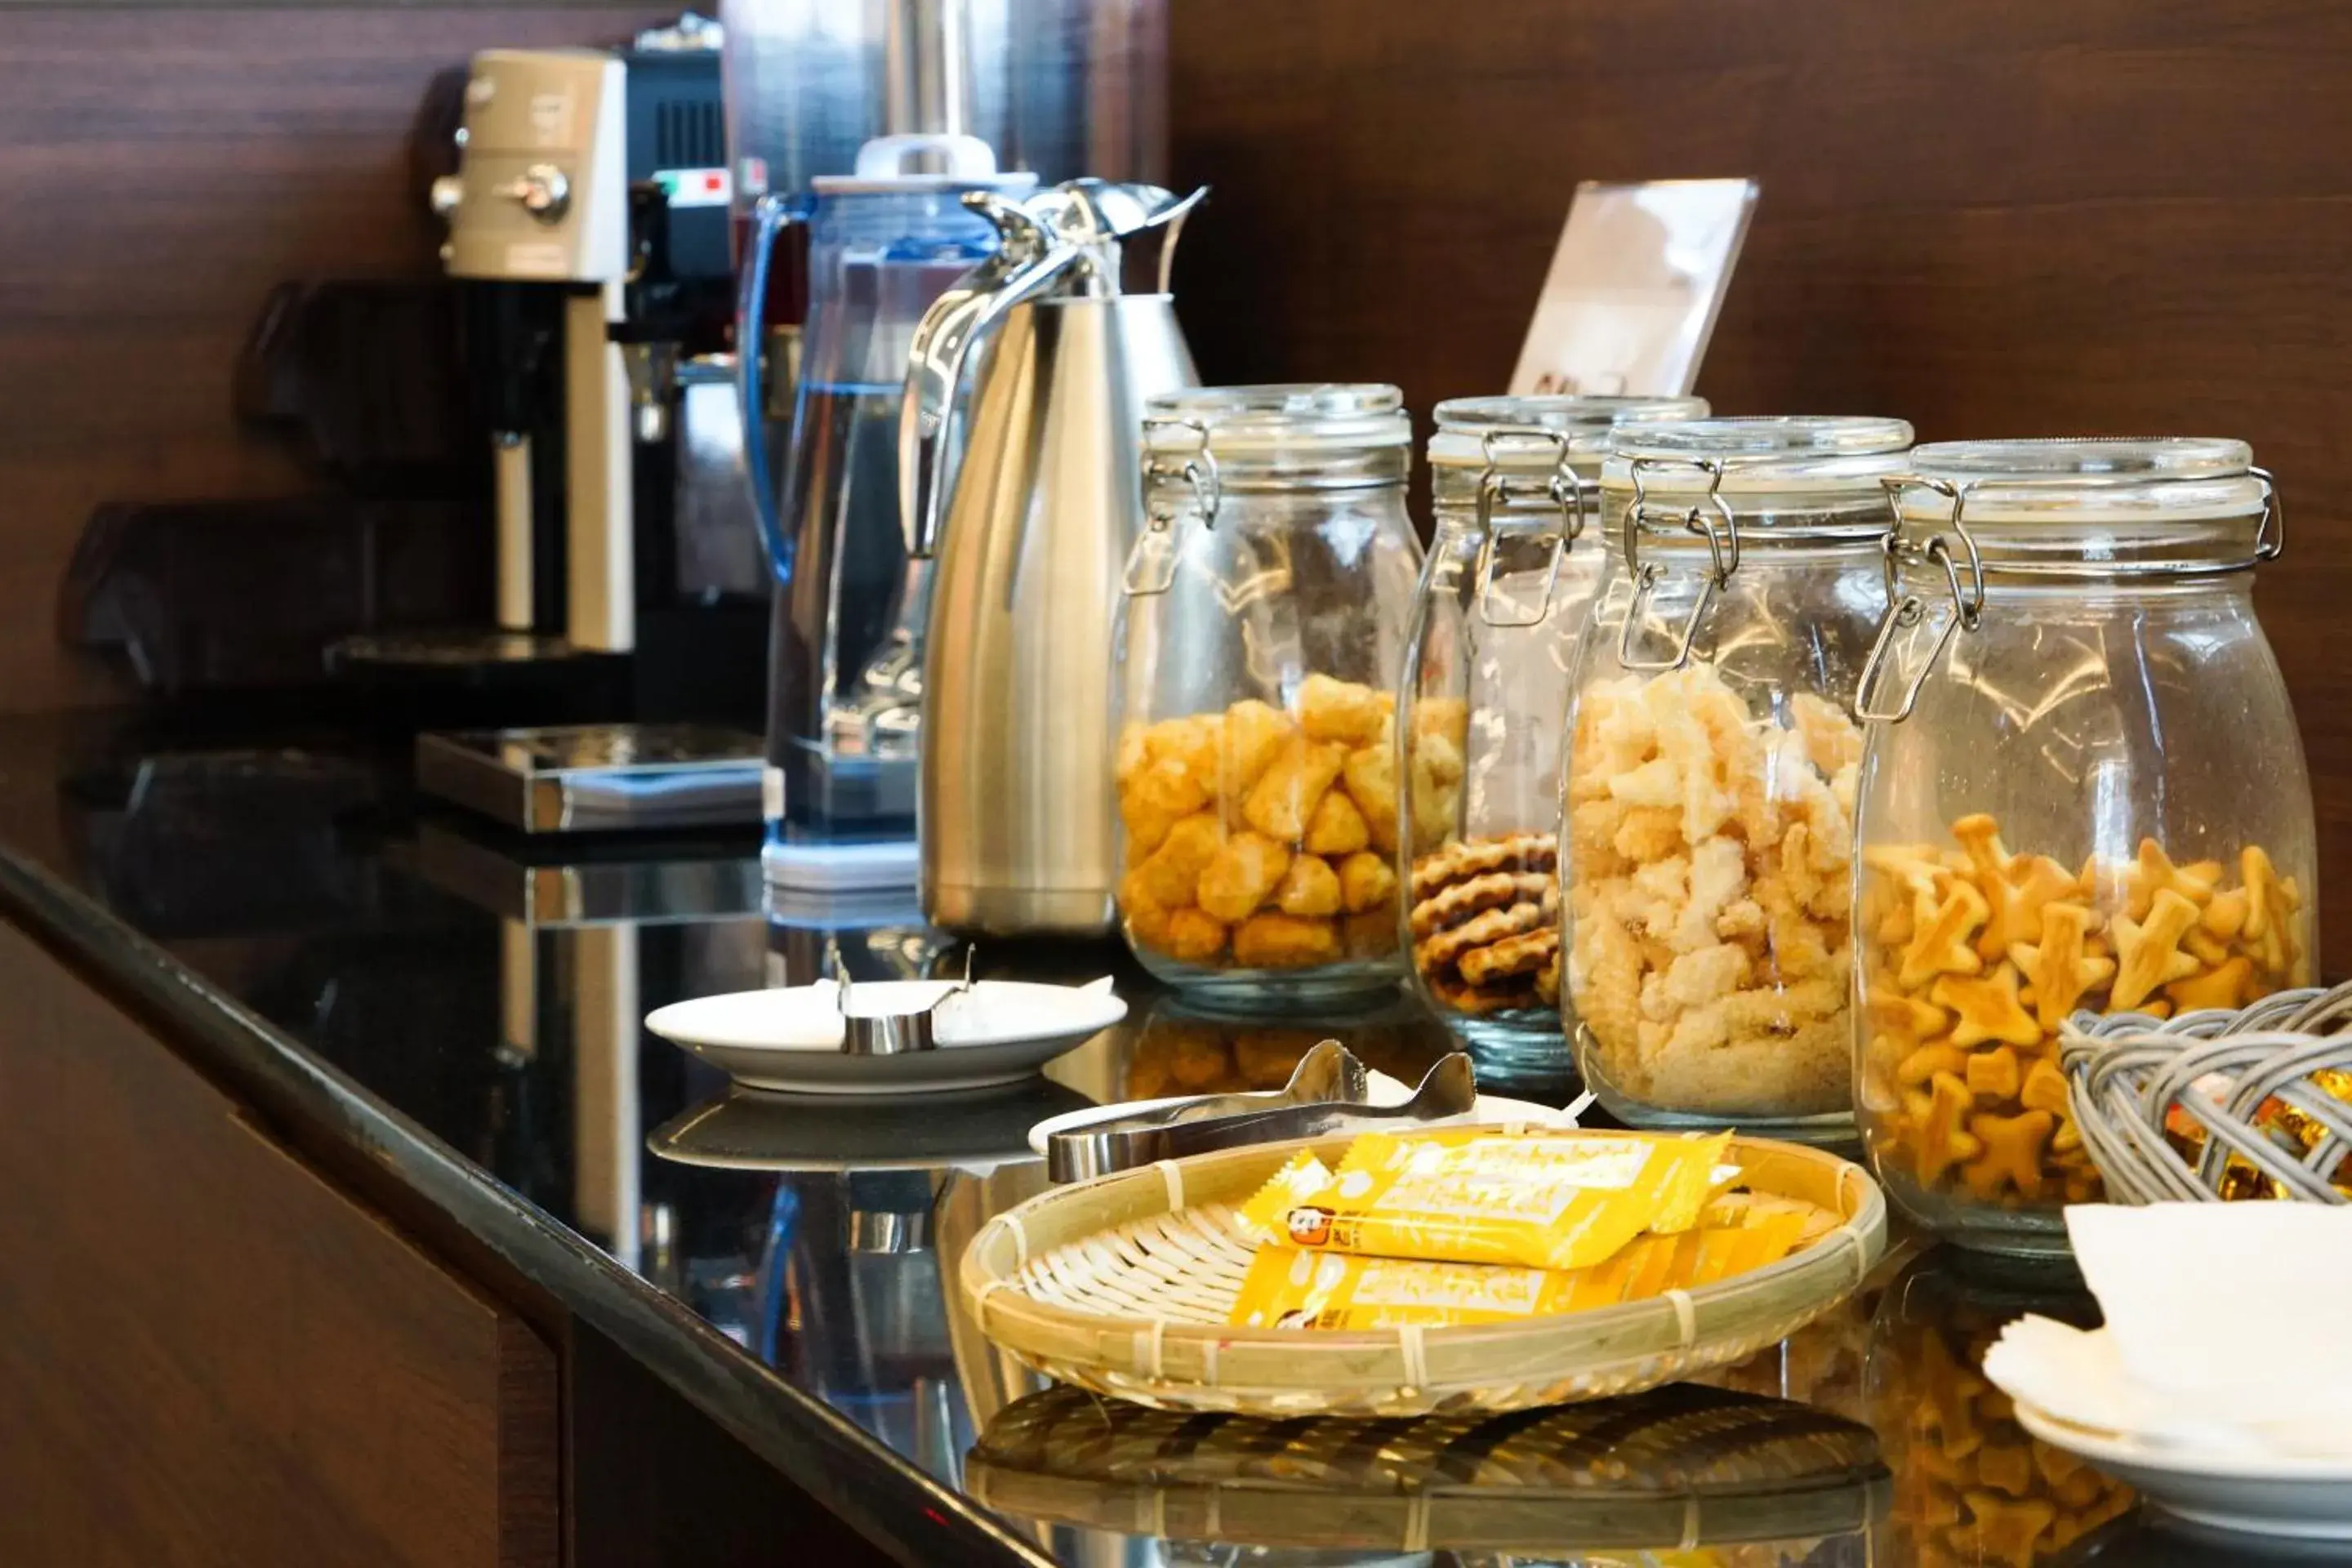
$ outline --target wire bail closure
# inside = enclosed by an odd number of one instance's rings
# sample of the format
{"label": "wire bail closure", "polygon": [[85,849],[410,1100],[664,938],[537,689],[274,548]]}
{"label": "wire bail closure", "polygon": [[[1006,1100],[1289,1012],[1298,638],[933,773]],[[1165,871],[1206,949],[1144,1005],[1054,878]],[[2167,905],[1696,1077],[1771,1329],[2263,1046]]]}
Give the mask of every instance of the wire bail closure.
{"label": "wire bail closure", "polygon": [[2264,514],[2257,531],[2255,560],[2259,563],[2276,559],[2283,553],[2285,541],[2285,524],[2284,506],[2273,471],[2264,467],[2250,466],[2246,471],[2262,484],[2264,501]]}
{"label": "wire bail closure", "polygon": [[1916,560],[1941,565],[1954,612],[1916,671],[1904,686],[1898,705],[1884,708],[1873,700],[1884,675],[1897,632],[1917,626],[1929,612],[1927,599],[1902,589],[1899,571],[1904,552],[1897,526],[1882,539],[1882,566],[1889,605],[1857,679],[1854,706],[1855,716],[1863,721],[1899,722],[1910,717],[1926,681],[1957,632],[1978,630],[1985,605],[1985,577],[1980,554],[1963,518],[1969,487],[1933,478],[1892,476],[1882,482],[1894,506],[1905,488],[1915,485],[1951,500],[1951,512],[1947,523],[1965,552],[1969,580],[1965,586],[1948,539],[1940,530],[1916,552]]}
{"label": "wire bail closure", "polygon": [[[1141,465],[1140,489],[1146,521],[1131,550],[1122,574],[1122,589],[1128,596],[1157,596],[1172,587],[1178,561],[1177,532],[1185,508],[1167,506],[1161,499],[1174,480],[1181,480],[1190,489],[1192,507],[1205,528],[1213,528],[1221,502],[1220,479],[1205,425],[1192,419],[1155,417],[1141,422],[1147,448]],[[1194,438],[1192,450],[1179,462],[1150,446],[1153,432],[1167,429],[1191,430]]]}
{"label": "wire bail closure", "polygon": [[[1724,467],[1719,459],[1634,458],[1628,466],[1633,489],[1622,551],[1635,588],[1621,630],[1618,653],[1621,666],[1631,672],[1655,673],[1678,669],[1688,662],[1699,626],[1717,590],[1725,586],[1738,565],[1740,544],[1735,515],[1720,490]],[[1711,563],[1695,605],[1682,627],[1672,657],[1663,660],[1635,658],[1634,638],[1645,605],[1666,571],[1661,563],[1641,562],[1638,541],[1644,528],[1697,535],[1708,543]],[[1685,509],[1653,509],[1647,500],[1644,471],[1672,465],[1693,467],[1708,477],[1708,487],[1700,500]]]}
{"label": "wire bail closure", "polygon": [[[1480,618],[1487,626],[1501,628],[1524,628],[1540,625],[1549,614],[1562,560],[1570,545],[1580,535],[1595,488],[1581,482],[1570,465],[1570,442],[1564,433],[1547,430],[1487,430],[1480,439],[1485,466],[1479,477],[1475,518],[1481,539],[1476,564],[1477,598]],[[1512,491],[1509,479],[1497,462],[1497,437],[1548,442],[1554,448],[1554,468],[1541,493],[1559,510],[1559,526],[1538,537],[1548,550],[1541,596],[1532,617],[1506,616],[1497,613],[1496,566],[1498,554],[1494,520],[1497,508],[1528,497]]]}

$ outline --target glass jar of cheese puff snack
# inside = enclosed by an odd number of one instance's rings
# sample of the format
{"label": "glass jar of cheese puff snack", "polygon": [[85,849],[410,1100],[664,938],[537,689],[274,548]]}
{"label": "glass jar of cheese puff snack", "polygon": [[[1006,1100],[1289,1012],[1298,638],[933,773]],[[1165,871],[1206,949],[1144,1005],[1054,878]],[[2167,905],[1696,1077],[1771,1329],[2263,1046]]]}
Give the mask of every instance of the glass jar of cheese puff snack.
{"label": "glass jar of cheese puff snack", "polygon": [[2101,1178],[2080,1135],[2057,1058],[2060,1027],[2074,1012],[2174,1015],[2235,1007],[2312,978],[2316,942],[2313,802],[2289,696],[2252,606],[2253,567],[2277,555],[2284,536],[2269,477],[2236,440],[2173,438],[1963,442],[1919,447],[1904,479],[1889,482],[1897,517],[1887,556],[1891,607],[1855,704],[1870,725],[1861,791],[1855,1072],[1860,1121],[1871,1160],[1894,1201],[1915,1219],[1963,1243],[2002,1251],[2063,1250],[2063,1204],[2100,1198]]}
{"label": "glass jar of cheese puff snack", "polygon": [[[1147,969],[1176,987],[1251,1005],[1313,1005],[1338,994],[1391,988],[1402,973],[1397,848],[1408,781],[1399,778],[1394,696],[1421,552],[1403,504],[1411,428],[1396,388],[1383,385],[1277,385],[1186,391],[1151,399],[1143,427],[1146,527],[1128,562],[1115,651],[1120,721],[1113,766],[1125,868],[1115,896],[1126,938]],[[1460,773],[1418,781],[1421,808],[1450,817]]]}
{"label": "glass jar of cheese puff snack", "polygon": [[1852,826],[1863,736],[1846,705],[1885,602],[1880,555],[1891,518],[1882,479],[1900,468],[1911,429],[1891,418],[1717,418],[1620,430],[1602,472],[1601,507],[1606,573],[1579,653],[1569,718],[1564,941],[1580,1068],[1604,1108],[1633,1125],[1722,1124],[1825,1139],[1851,1134],[1850,943]]}
{"label": "glass jar of cheese puff snack", "polygon": [[1570,1066],[1562,1027],[1556,867],[1560,810],[1561,715],[1576,650],[1601,571],[1600,529],[1585,526],[1597,508],[1599,474],[1612,429],[1625,424],[1704,417],[1708,405],[1690,397],[1489,396],[1440,403],[1427,452],[1435,531],[1418,589],[1401,701],[1407,743],[1425,777],[1460,772],[1454,813],[1442,823],[1409,810],[1401,816],[1412,980],[1433,1013],[1474,1052],[1483,1081],[1561,1079]]}

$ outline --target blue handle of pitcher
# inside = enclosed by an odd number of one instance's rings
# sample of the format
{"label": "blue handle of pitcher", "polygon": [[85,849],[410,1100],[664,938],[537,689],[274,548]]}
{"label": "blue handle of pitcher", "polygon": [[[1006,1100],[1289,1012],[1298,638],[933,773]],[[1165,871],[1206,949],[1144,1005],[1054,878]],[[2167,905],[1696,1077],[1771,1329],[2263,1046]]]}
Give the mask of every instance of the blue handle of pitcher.
{"label": "blue handle of pitcher", "polygon": [[778,584],[790,582],[794,550],[782,527],[768,458],[763,373],[766,299],[774,242],[779,233],[800,217],[784,196],[769,193],[759,197],[753,207],[740,279],[737,318],[737,384],[743,433],[744,468],[755,514]]}

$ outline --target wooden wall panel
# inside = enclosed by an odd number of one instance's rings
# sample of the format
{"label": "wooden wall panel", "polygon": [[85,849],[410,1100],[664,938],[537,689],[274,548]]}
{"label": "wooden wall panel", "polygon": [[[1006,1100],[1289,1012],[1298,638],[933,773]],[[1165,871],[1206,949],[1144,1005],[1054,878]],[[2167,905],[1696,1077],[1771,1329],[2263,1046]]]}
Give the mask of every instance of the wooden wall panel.
{"label": "wooden wall panel", "polygon": [[2321,820],[2326,929],[2352,931],[2352,666],[2335,647],[2352,587],[2352,493],[2343,433],[2352,428],[2352,8],[2314,0],[2006,0],[1946,5],[1858,0],[1497,0],[1444,6],[1415,0],[1185,0],[1172,9],[1171,158],[1177,176],[1217,187],[1183,241],[1179,301],[1204,374],[1215,379],[1377,379],[1399,382],[1417,412],[1443,397],[1502,390],[1573,187],[1580,180],[1754,174],[1764,193],[1698,388],[1724,412],[1888,413],[1910,417],[1925,439],[2036,434],[2199,433],[2243,436],[2284,481],[2291,545],[2257,595],[2307,737]]}
{"label": "wooden wall panel", "polygon": [[511,1311],[488,1300],[285,1151],[159,1042],[14,928],[0,927],[0,987],[12,1000],[0,1068],[0,1562],[110,1565],[371,1563],[420,1568],[552,1568],[561,1554],[560,1433],[555,1352]]}
{"label": "wooden wall panel", "polygon": [[270,286],[288,277],[425,275],[437,269],[438,226],[412,193],[406,150],[411,121],[431,77],[484,47],[610,42],[663,14],[646,3],[556,6],[491,3],[455,10],[388,7],[0,5],[0,709],[36,710],[104,700],[121,694],[96,668],[57,647],[52,605],[69,551],[89,511],[98,501],[284,495],[313,488],[275,445],[240,432],[230,418],[230,374],[239,346]]}

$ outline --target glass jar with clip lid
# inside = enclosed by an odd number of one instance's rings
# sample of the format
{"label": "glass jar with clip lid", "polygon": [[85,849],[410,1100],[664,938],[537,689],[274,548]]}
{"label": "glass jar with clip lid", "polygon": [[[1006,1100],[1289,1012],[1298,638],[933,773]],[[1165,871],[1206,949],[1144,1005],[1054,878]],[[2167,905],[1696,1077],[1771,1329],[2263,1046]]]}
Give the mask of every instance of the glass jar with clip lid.
{"label": "glass jar with clip lid", "polygon": [[1969,1245],[2006,1251],[2063,1250],[2061,1205],[2101,1195],[2056,1060],[2059,1028],[2077,1010],[2168,1016],[2205,1008],[2232,1009],[2311,977],[2316,948],[2315,843],[2311,791],[2288,694],[2252,603],[2254,568],[2280,554],[2284,526],[2271,478],[2235,439],[1984,440],[1919,447],[1903,478],[1887,481],[1897,522],[1885,551],[1890,605],[1856,693],[1869,731],[1862,779],[1857,921],[1856,1098],[1864,1143],[1891,1198],[1916,1220]]}
{"label": "glass jar with clip lid", "polygon": [[1473,1049],[1484,1079],[1564,1077],[1570,1065],[1561,1026],[1556,865],[1560,816],[1561,730],[1572,661],[1601,574],[1600,542],[1585,529],[1597,509],[1599,474],[1612,432],[1623,425],[1704,417],[1707,405],[1693,397],[1488,396],[1440,403],[1427,452],[1435,532],[1419,584],[1400,699],[1408,807],[1400,817],[1414,987],[1446,1027]]}
{"label": "glass jar with clip lid", "polygon": [[1113,772],[1124,841],[1118,901],[1124,933],[1145,967],[1172,985],[1255,1005],[1307,1005],[1339,993],[1391,988],[1400,975],[1397,857],[1400,802],[1393,709],[1421,550],[1403,505],[1411,426],[1394,386],[1305,384],[1202,389],[1150,398],[1143,430],[1146,525],[1128,563],[1115,652],[1120,716]]}
{"label": "glass jar with clip lid", "polygon": [[1633,1125],[1723,1124],[1828,1139],[1851,1132],[1849,991],[1852,821],[1862,736],[1846,706],[1885,605],[1879,548],[1891,519],[1881,479],[1900,468],[1912,431],[1893,418],[1788,417],[1715,419],[1619,431],[1601,476],[1604,578],[1579,655],[1569,719],[1564,942],[1580,1068],[1604,1107]]}

